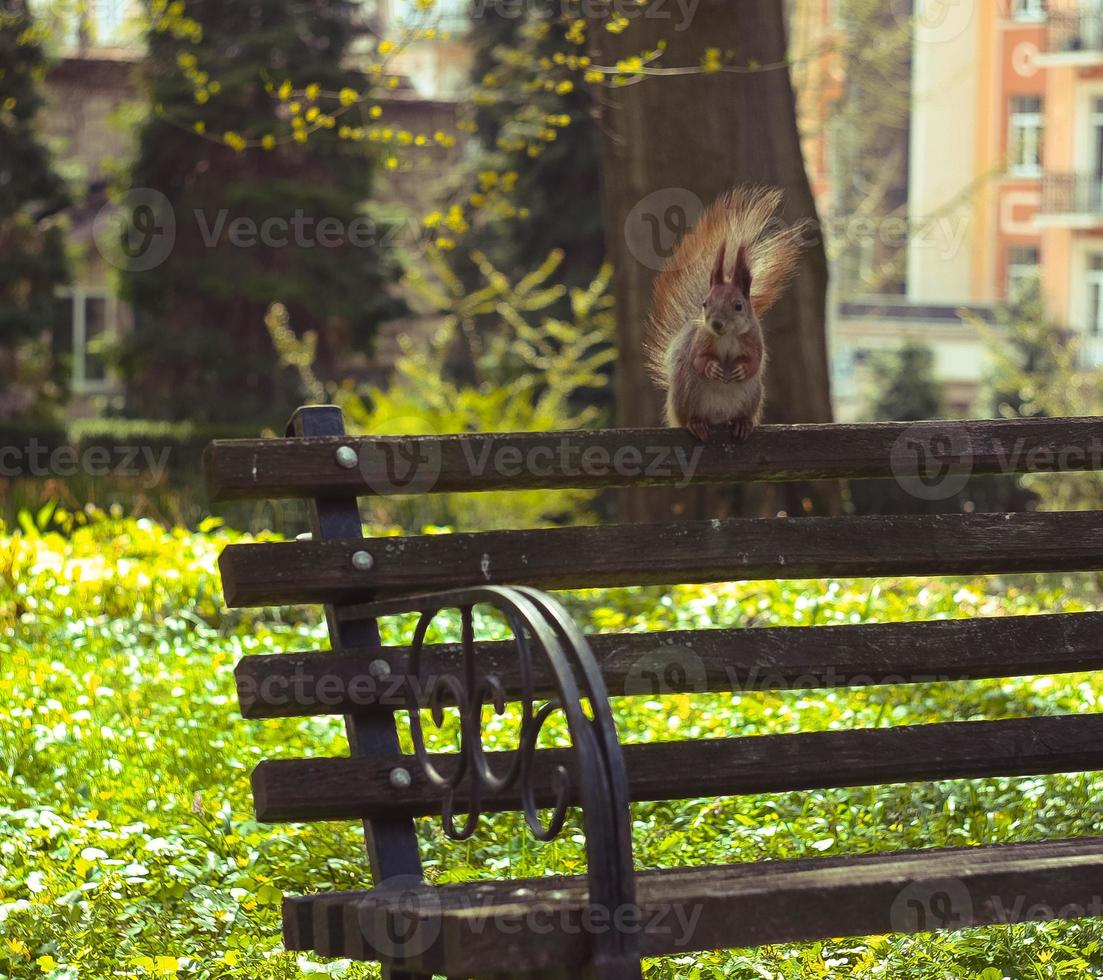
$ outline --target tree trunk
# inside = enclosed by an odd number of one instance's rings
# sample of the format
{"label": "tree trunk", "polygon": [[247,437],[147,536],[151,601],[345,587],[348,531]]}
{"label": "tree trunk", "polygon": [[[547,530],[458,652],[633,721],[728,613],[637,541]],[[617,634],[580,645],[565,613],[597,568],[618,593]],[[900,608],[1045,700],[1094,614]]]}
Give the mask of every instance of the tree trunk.
{"label": "tree trunk", "polygon": [[[615,265],[619,348],[616,396],[618,425],[639,426],[659,424],[663,396],[645,374],[642,344],[653,278],[682,230],[721,192],[743,183],[779,186],[785,194],[782,216],[786,224],[818,216],[803,162],[788,67],[767,67],[785,62],[787,47],[783,0],[732,3],[728,0],[701,0],[687,30],[674,3],[642,8],[621,35],[609,34],[597,20],[592,25],[595,62],[605,65],[666,43],[662,67],[700,66],[707,48],[719,48],[725,64],[768,66],[748,73],[719,72],[660,77],[605,92],[598,110],[603,137],[603,205],[609,255]],[[831,421],[825,327],[827,264],[821,237],[804,251],[798,278],[763,322],[771,361],[767,376],[767,421],[779,423]],[[674,516],[715,516],[732,510],[733,495],[729,488],[700,488],[697,492],[625,491],[621,514],[628,520],[664,520]],[[838,498],[836,488],[793,488],[784,495],[786,509],[835,510]],[[765,503],[760,496],[753,509],[777,506],[777,497]],[[749,499],[739,509],[751,509]]]}

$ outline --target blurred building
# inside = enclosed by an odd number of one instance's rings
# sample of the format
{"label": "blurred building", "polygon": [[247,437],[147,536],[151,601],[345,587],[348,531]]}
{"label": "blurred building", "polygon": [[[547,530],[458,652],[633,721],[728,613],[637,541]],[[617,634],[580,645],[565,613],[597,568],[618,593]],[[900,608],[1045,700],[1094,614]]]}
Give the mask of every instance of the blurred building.
{"label": "blurred building", "polygon": [[[88,0],[83,18],[62,41],[65,53],[53,63],[46,79],[46,108],[42,118],[43,132],[55,153],[58,169],[70,183],[75,203],[68,211],[74,283],[58,297],[54,348],[69,364],[70,415],[75,418],[101,413],[122,391],[102,352],[132,325],[128,307],[117,294],[115,272],[97,249],[93,231],[111,205],[108,192],[112,179],[133,155],[137,124],[145,105],[139,77],[145,52],[138,17],[138,0]],[[449,39],[418,42],[404,48],[389,67],[403,82],[381,100],[393,125],[416,133],[455,132],[457,97],[468,63],[464,0],[447,0],[433,22],[440,31],[450,32]],[[377,171],[374,194],[381,203],[392,205],[416,222],[433,207],[434,184],[446,172],[460,149],[449,151],[434,148],[419,155],[417,171]],[[404,26],[425,26],[412,0],[380,0],[364,9],[369,29],[388,36],[400,36]],[[390,364],[398,351],[396,334],[411,324],[394,322],[381,329],[373,361]],[[350,351],[351,369],[372,372],[372,365],[362,356]]]}
{"label": "blurred building", "polygon": [[854,415],[861,407],[861,364],[875,351],[910,338],[932,346],[950,409],[969,410],[986,368],[985,344],[969,318],[954,315],[962,305],[990,320],[992,310],[1028,281],[1039,281],[1054,320],[1080,334],[1085,366],[1103,365],[1103,0],[988,0],[955,4],[917,0],[913,12],[910,136],[907,203],[908,238],[904,298],[889,305],[894,315],[885,318],[883,298],[842,297],[833,325],[834,371],[840,416]]}

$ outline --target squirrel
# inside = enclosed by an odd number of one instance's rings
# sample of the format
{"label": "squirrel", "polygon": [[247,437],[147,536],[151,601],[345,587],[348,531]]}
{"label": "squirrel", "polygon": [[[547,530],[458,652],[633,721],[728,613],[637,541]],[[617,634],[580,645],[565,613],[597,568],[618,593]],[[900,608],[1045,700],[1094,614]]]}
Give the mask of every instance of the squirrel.
{"label": "squirrel", "polygon": [[[770,227],[782,199],[781,190],[746,186],[724,193],[706,210],[694,228],[683,237],[655,281],[653,303],[645,340],[645,355],[651,376],[667,391],[666,422],[672,426],[683,426],[698,439],[707,440],[710,425],[729,425],[733,439],[746,440],[760,421],[765,399],[766,348],[759,317],[769,309],[795,274],[807,222],[790,228]],[[730,278],[725,265],[729,252],[736,253]]]}

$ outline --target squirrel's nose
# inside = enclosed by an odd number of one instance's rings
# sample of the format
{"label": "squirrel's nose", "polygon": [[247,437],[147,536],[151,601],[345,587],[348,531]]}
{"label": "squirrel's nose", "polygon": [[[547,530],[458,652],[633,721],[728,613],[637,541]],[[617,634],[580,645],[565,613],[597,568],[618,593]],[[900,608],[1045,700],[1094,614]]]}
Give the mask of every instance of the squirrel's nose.
{"label": "squirrel's nose", "polygon": [[710,322],[711,329],[717,334],[723,334],[725,327],[722,321],[715,319]]}

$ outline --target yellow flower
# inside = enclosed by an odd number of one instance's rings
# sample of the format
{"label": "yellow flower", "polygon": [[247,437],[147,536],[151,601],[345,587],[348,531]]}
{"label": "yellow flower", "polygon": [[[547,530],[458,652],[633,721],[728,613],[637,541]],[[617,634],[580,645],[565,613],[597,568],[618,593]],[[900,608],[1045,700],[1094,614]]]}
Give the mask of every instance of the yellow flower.
{"label": "yellow flower", "polygon": [[307,142],[307,132],[303,129],[298,129],[293,134],[293,138],[296,142],[303,143]]}
{"label": "yellow flower", "polygon": [[561,96],[566,95],[572,92],[574,87],[572,81],[566,80],[558,84],[555,89],[556,94]]}
{"label": "yellow flower", "polygon": [[384,40],[379,43],[377,50],[380,55],[386,55],[395,49],[395,44],[388,40]]}
{"label": "yellow flower", "polygon": [[604,80],[604,76],[602,72],[590,69],[584,74],[584,79],[587,83],[594,84],[601,84]]}
{"label": "yellow flower", "polygon": [[29,949],[25,943],[16,938],[9,938],[6,942],[7,947],[12,954],[21,957],[27,957],[29,954]]}
{"label": "yellow flower", "polygon": [[298,115],[301,111],[301,105],[298,101],[290,103],[289,109],[292,115]]}
{"label": "yellow flower", "polygon": [[233,131],[228,131],[223,134],[223,139],[226,144],[237,152],[243,152],[247,145],[246,140],[239,134]]}
{"label": "yellow flower", "polygon": [[721,54],[719,49],[715,48],[707,48],[704,55],[703,66],[706,72],[715,72],[720,70],[721,66]]}
{"label": "yellow flower", "polygon": [[285,101],[289,99],[292,93],[293,89],[290,81],[284,80],[286,81],[282,82],[278,91],[278,95],[281,100]]}
{"label": "yellow flower", "polygon": [[382,107],[378,105],[373,105],[369,111],[369,116],[374,119],[380,118],[383,113]]}
{"label": "yellow flower", "polygon": [[307,112],[305,117],[307,122],[310,123],[314,122],[320,114],[320,110],[316,107],[311,107]]}
{"label": "yellow flower", "polygon": [[358,100],[358,94],[354,89],[347,87],[340,89],[339,98],[340,104],[343,106],[350,106]]}
{"label": "yellow flower", "polygon": [[194,123],[193,128],[196,133],[201,135],[205,133],[206,129],[205,122],[201,120]]}
{"label": "yellow flower", "polygon": [[267,134],[262,138],[261,145],[266,150],[271,150],[275,148],[276,142],[275,137],[271,134]]}
{"label": "yellow flower", "polygon": [[309,100],[316,100],[320,93],[320,86],[316,83],[307,84],[305,91],[305,97]]}

